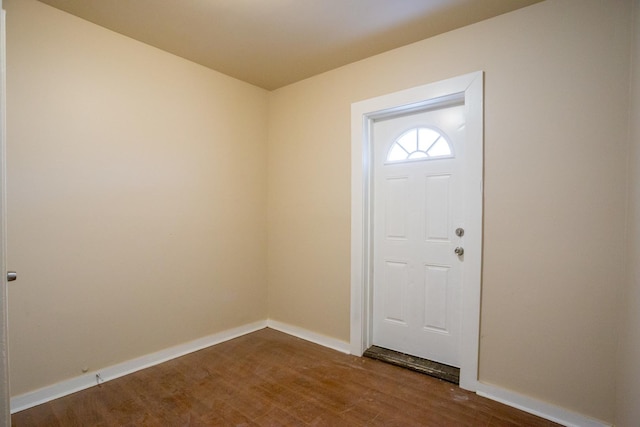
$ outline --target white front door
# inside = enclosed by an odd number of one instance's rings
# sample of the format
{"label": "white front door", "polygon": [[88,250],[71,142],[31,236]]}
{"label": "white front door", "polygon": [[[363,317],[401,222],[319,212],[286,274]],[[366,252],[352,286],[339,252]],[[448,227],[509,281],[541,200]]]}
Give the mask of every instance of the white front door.
{"label": "white front door", "polygon": [[[405,283],[406,296],[396,297],[394,312],[389,311],[388,320],[378,321],[378,325],[385,323],[395,326],[395,333],[406,332],[414,318],[419,318],[417,330],[425,330],[432,335],[452,336],[450,319],[435,312],[425,312],[438,298],[449,300],[451,280],[460,280],[459,298],[456,302],[460,316],[458,320],[460,387],[474,391],[478,388],[478,368],[482,255],[483,155],[483,72],[479,71],[353,103],[351,108],[352,144],[351,267],[351,353],[359,356],[374,343],[374,294],[383,298],[385,290],[376,287],[373,276],[381,277],[381,266],[374,267],[376,256],[384,261],[386,255],[389,263],[381,265],[397,283]],[[374,147],[385,122],[391,127],[404,117],[411,121],[423,113],[436,112],[443,114],[426,114],[426,122],[417,121],[414,126],[436,126],[450,138],[455,168],[420,172],[424,184],[410,185],[415,179],[415,173],[407,171],[386,175],[376,175],[397,166],[400,172],[403,162],[384,162],[385,149]],[[409,254],[412,250],[384,255],[380,250],[403,245],[402,229],[389,230],[389,240],[384,237],[384,226],[392,226],[395,217],[380,217],[381,195],[376,193],[381,187],[375,182],[394,176],[407,178],[406,197],[400,193],[394,196],[407,201],[406,240],[417,234],[421,240],[432,240],[435,248],[443,248],[442,258],[427,259],[395,258]],[[452,208],[445,233],[439,232],[438,205],[432,205],[432,213],[424,204],[424,216],[422,225],[414,219],[415,199],[426,202],[432,196],[442,199],[443,187],[463,204],[461,215]],[[459,120],[457,126],[448,122],[456,117],[444,113],[456,103],[464,105],[464,127]],[[439,168],[438,163],[445,164],[449,161],[442,156],[438,159],[410,161],[412,167],[423,163],[425,168]],[[388,144],[412,125],[406,124],[386,139]],[[463,240],[450,234],[459,227],[465,228]],[[458,259],[452,251],[459,246],[464,247],[464,255]],[[411,306],[417,301],[424,305],[422,315]],[[435,177],[451,174],[451,185],[442,183],[445,179]],[[393,152],[391,160],[400,158],[403,150]],[[388,187],[402,187],[400,180],[392,181]],[[381,236],[389,243],[382,245],[374,244]],[[392,215],[400,215],[403,209],[395,209]],[[384,202],[395,208],[396,200]],[[428,292],[436,296],[427,302]],[[413,160],[423,154],[413,152]],[[404,275],[402,263],[406,264],[406,281]],[[426,233],[433,231],[431,238],[426,239]],[[425,246],[424,251],[428,256],[431,250]],[[410,156],[412,151],[410,147],[404,151]],[[421,350],[430,346],[426,344],[418,346]],[[439,357],[427,355],[431,360]]]}
{"label": "white front door", "polygon": [[372,134],[373,158],[373,344],[379,346],[453,366],[460,367],[461,319],[460,315],[461,273],[465,255],[455,253],[456,248],[464,248],[464,208],[461,167],[464,162],[465,112],[464,100],[391,118],[374,120]]}

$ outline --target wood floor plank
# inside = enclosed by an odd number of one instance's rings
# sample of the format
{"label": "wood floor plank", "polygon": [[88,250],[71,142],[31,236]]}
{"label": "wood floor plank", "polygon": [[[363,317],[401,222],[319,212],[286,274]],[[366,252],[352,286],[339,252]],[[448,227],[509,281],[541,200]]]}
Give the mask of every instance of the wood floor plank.
{"label": "wood floor plank", "polygon": [[249,426],[444,426],[496,427],[517,426],[550,427],[556,424],[468,392],[450,383],[375,360],[349,356],[270,329],[263,330],[211,347],[15,414],[11,417],[14,426]]}

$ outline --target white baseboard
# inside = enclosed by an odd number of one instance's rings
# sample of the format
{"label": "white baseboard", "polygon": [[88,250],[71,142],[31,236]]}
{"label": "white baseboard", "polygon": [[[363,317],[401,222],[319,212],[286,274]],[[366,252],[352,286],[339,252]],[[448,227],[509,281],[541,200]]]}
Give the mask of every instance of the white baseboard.
{"label": "white baseboard", "polygon": [[11,413],[15,413],[66,395],[95,386],[98,380],[96,376],[99,375],[102,383],[164,362],[255,331],[262,329],[267,326],[267,321],[260,321],[221,332],[157,352],[95,371],[11,398]]}
{"label": "white baseboard", "polygon": [[271,328],[290,335],[327,347],[346,354],[350,354],[350,343],[320,334],[298,327],[274,320],[270,319],[267,322],[267,327]]}
{"label": "white baseboard", "polygon": [[[208,336],[183,344],[89,373],[11,398],[11,413],[18,412],[32,407],[97,385],[96,375],[100,375],[100,383],[105,382],[229,340],[268,327],[346,354],[350,354],[350,343],[320,334],[295,326],[271,319],[245,325]],[[611,425],[545,402],[498,387],[479,382],[476,392],[479,395],[569,427],[611,427]]]}
{"label": "white baseboard", "polygon": [[479,383],[476,392],[479,395],[499,402],[568,427],[611,427],[611,425],[603,422],[536,399],[516,393],[512,391],[484,383]]}

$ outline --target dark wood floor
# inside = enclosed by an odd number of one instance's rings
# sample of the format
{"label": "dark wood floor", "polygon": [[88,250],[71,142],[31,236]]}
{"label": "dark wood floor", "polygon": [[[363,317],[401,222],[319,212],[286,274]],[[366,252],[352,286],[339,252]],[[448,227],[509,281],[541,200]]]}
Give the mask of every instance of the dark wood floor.
{"label": "dark wood floor", "polygon": [[12,415],[13,426],[551,426],[556,424],[462,390],[453,384],[375,360],[345,355],[270,329],[259,331],[138,372]]}

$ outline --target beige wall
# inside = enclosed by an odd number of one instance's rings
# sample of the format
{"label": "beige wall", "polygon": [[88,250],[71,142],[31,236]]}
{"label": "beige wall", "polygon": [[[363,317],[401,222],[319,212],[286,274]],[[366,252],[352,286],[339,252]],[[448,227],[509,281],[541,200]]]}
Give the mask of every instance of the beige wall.
{"label": "beige wall", "polygon": [[[12,391],[15,395],[79,375],[82,368],[97,369],[253,321],[270,318],[342,340],[349,341],[350,195],[350,103],[477,70],[485,70],[485,226],[480,380],[606,421],[635,419],[638,408],[626,393],[638,393],[639,304],[637,266],[632,268],[627,291],[624,272],[627,130],[627,105],[631,0],[551,0],[356,63],[269,93],[100,28],[32,0],[4,0],[8,13],[8,174],[9,266],[21,275],[10,288],[10,338]],[[615,399],[617,291],[629,302],[620,354],[618,406]],[[638,258],[638,185],[631,188],[629,265]],[[631,183],[640,182],[637,142],[632,163]]]}
{"label": "beige wall", "polygon": [[634,11],[633,66],[631,80],[631,100],[630,129],[631,140],[629,162],[629,205],[627,222],[628,250],[627,254],[628,268],[628,287],[621,292],[621,327],[618,363],[616,425],[620,427],[631,427],[636,426],[640,417],[640,407],[638,403],[640,396],[640,238],[640,0],[634,0]]}
{"label": "beige wall", "polygon": [[267,92],[101,28],[33,0],[5,0],[8,18],[8,188],[9,266],[19,272],[19,280],[10,287],[10,350],[12,392],[13,396],[81,374],[81,368],[98,369],[237,326],[266,319],[266,146]]}
{"label": "beige wall", "polygon": [[346,66],[270,93],[268,233],[270,318],[349,341],[350,195],[350,106],[352,102],[478,70],[485,70],[485,207],[483,285],[480,369],[481,380],[605,421],[614,420],[617,292],[624,280],[624,231],[626,191],[627,105],[631,1],[551,0]]}

